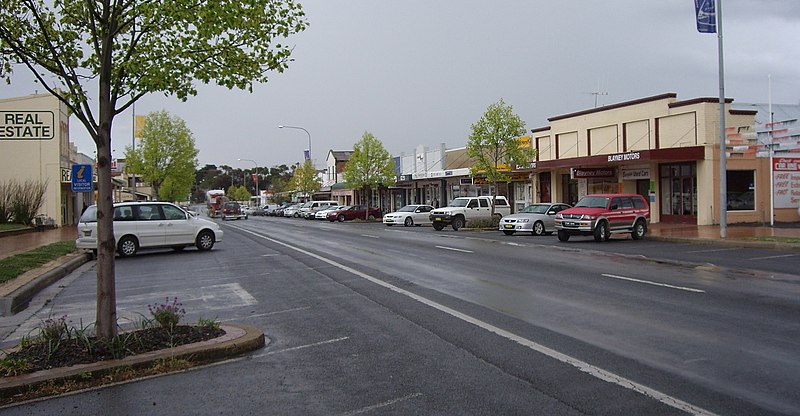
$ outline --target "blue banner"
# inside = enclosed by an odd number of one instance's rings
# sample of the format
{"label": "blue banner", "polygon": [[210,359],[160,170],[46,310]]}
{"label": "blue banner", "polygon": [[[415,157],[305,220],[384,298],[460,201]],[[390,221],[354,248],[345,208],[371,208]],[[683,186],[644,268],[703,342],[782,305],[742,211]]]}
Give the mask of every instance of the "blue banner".
{"label": "blue banner", "polygon": [[696,14],[697,30],[701,33],[716,33],[716,23],[715,0],[694,0]]}

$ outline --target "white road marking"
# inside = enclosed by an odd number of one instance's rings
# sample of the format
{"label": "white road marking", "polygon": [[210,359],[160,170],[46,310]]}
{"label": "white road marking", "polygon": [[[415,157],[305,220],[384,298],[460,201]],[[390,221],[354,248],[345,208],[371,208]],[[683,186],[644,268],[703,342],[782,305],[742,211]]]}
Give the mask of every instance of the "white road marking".
{"label": "white road marking", "polygon": [[278,253],[274,254],[265,254],[260,257],[269,257],[278,256],[281,254],[277,254]]}
{"label": "white road marking", "polygon": [[377,278],[301,248],[289,244],[240,227],[235,227],[239,230],[294,250],[353,274],[373,283],[420,302],[428,306],[496,334],[563,363],[573,366],[579,370],[597,378],[614,384],[652,398],[671,407],[695,415],[716,416],[711,412],[611,372],[600,368],[532,341],[463,313],[396,286],[392,285]]}
{"label": "white road marking", "polygon": [[603,276],[616,279],[634,282],[675,289],[681,290],[698,293],[705,293],[705,291],[703,290],[685,287],[650,281],[633,278],[615,275],[609,274],[600,274]]}
{"label": "white road marking", "polygon": [[759,257],[747,259],[748,260],[760,260],[777,258],[793,257],[798,255],[796,254],[787,254],[783,255],[777,255],[771,256]]}
{"label": "white road marking", "polygon": [[729,251],[738,250],[738,248],[724,248],[722,249],[714,249],[704,250],[690,251],[685,252],[687,253],[705,253],[718,252]]}
{"label": "white road marking", "polygon": [[443,246],[434,246],[437,248],[453,251],[468,253],[473,253],[473,251],[466,250],[455,248]]}
{"label": "white road marking", "polygon": [[318,342],[284,349],[280,350],[271,351],[264,353],[252,356],[252,358],[260,358],[269,355],[298,350],[337,342],[343,341],[349,339],[349,337],[343,337],[339,338],[323,341]]}
{"label": "white road marking", "polygon": [[310,305],[305,307],[301,307],[282,310],[265,313],[248,315],[246,316],[242,316],[228,319],[220,320],[223,322],[232,321],[250,318],[260,317],[264,317],[279,314],[298,311],[303,310],[311,309]]}
{"label": "white road marking", "polygon": [[350,416],[364,413],[381,408],[403,401],[411,399],[422,396],[422,393],[415,393],[394,399],[377,404],[369,406],[363,408],[340,414],[340,416]]}
{"label": "white road marking", "polygon": [[364,237],[376,239],[380,238],[379,236],[363,234],[360,235],[363,237]]}

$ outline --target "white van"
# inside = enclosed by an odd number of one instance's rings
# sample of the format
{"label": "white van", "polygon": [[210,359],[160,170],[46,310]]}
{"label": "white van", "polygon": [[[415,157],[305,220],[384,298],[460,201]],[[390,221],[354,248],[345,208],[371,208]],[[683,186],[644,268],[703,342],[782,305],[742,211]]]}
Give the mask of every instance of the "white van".
{"label": "white van", "polygon": [[307,219],[313,219],[316,212],[320,210],[339,205],[338,201],[330,200],[323,200],[319,201],[308,201],[302,206],[298,212],[298,216]]}
{"label": "white van", "polygon": [[[190,214],[169,202],[128,202],[115,204],[113,212],[115,244],[120,257],[134,256],[140,248],[170,247],[179,252],[192,244],[202,251],[212,250],[214,243],[222,240],[223,232],[217,223]],[[97,247],[97,205],[92,205],[85,210],[78,223],[78,237],[76,241],[76,248],[91,250],[96,253]]]}

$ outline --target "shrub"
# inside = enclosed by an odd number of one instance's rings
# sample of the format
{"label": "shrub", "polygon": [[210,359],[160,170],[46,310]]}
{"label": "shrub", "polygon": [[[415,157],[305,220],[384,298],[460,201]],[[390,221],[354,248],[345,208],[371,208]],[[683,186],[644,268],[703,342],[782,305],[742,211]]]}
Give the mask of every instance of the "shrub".
{"label": "shrub", "polygon": [[11,207],[11,213],[14,222],[21,224],[31,224],[37,212],[44,203],[44,197],[47,187],[47,183],[28,180],[23,184],[16,184],[16,193],[12,196]]}
{"label": "shrub", "polygon": [[182,306],[182,303],[178,302],[177,296],[173,298],[172,302],[169,301],[169,297],[167,297],[164,304],[161,304],[156,306],[148,305],[148,309],[155,320],[161,327],[171,329],[175,327],[179,322],[181,318],[185,315],[185,311]]}

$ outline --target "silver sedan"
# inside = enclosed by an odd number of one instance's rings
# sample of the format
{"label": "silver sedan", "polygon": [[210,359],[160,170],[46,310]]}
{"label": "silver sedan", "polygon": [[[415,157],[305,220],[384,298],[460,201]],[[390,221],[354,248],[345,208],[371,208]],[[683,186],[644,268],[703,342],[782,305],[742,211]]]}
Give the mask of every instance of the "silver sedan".
{"label": "silver sedan", "polygon": [[383,223],[388,226],[392,226],[396,224],[401,224],[407,227],[415,225],[419,226],[422,224],[430,224],[429,214],[433,207],[429,205],[407,205],[394,212],[383,215]]}
{"label": "silver sedan", "polygon": [[556,213],[571,207],[570,205],[561,203],[538,203],[527,206],[518,213],[506,216],[501,219],[499,225],[499,230],[504,232],[507,235],[512,235],[517,232],[529,232],[533,235],[538,236],[546,234],[551,234],[554,230],[554,220]]}

